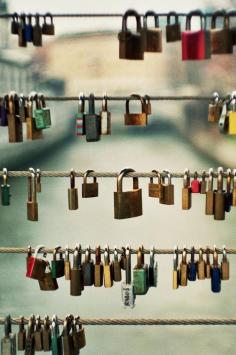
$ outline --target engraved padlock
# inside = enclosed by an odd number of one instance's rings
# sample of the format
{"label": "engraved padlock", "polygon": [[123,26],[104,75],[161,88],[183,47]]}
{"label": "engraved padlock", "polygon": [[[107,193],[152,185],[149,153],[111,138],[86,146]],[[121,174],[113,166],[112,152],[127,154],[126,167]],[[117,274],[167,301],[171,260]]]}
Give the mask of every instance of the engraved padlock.
{"label": "engraved padlock", "polygon": [[[126,111],[124,115],[124,124],[126,125],[143,126],[147,125],[148,122],[147,117],[146,107],[144,99],[139,95],[135,94],[132,94],[126,101]],[[136,100],[140,101],[141,105],[141,112],[137,113],[130,113],[130,107],[129,109],[130,101],[132,100]]]}

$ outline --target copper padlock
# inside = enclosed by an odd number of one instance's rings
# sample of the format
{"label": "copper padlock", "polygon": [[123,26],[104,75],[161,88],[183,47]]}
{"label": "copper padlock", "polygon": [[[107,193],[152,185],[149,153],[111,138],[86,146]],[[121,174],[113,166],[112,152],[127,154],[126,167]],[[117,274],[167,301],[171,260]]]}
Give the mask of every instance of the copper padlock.
{"label": "copper padlock", "polygon": [[152,173],[155,173],[157,175],[158,179],[158,183],[154,183],[154,178],[152,177],[151,176],[150,181],[148,187],[149,193],[149,197],[159,198],[160,196],[161,177],[161,175],[158,171],[154,170],[152,170]]}
{"label": "copper padlock", "polygon": [[[143,26],[142,35],[144,51],[147,52],[162,52],[162,30],[159,26],[159,16],[153,11],[147,11],[144,16],[143,19]],[[148,17],[154,17],[154,28],[148,28],[147,21],[148,21]]]}
{"label": "copper padlock", "polygon": [[[136,94],[132,94],[126,101],[126,112],[124,115],[124,121],[125,125],[134,125],[143,126],[147,125],[147,116],[145,102],[143,98],[139,95]],[[141,103],[141,108],[142,112],[140,113],[130,113],[129,106],[129,104],[131,100],[139,100]]]}
{"label": "copper padlock", "polygon": [[[173,42],[180,41],[181,39],[181,28],[179,20],[179,18],[176,12],[172,11],[167,15],[166,35],[166,42]],[[175,21],[172,25],[171,23],[171,19],[172,15],[175,19]]]}
{"label": "copper padlock", "polygon": [[27,139],[30,140],[42,139],[43,137],[42,130],[40,130],[36,129],[35,121],[33,117],[33,103],[36,102],[37,102],[37,93],[35,92],[31,92],[28,98],[27,107],[27,115],[26,119],[27,131]]}
{"label": "copper padlock", "polygon": [[89,174],[94,172],[94,170],[87,170],[84,175],[83,179],[82,190],[82,197],[85,198],[97,197],[98,195],[98,186],[97,179],[95,176],[92,183],[88,183],[87,180]]}
{"label": "copper padlock", "polygon": [[[212,15],[211,28],[210,34],[211,36],[211,53],[214,54],[232,54],[233,52],[233,45],[232,32],[230,31],[229,24],[229,16],[225,14],[225,13],[224,9],[223,11],[217,11]],[[216,28],[216,21],[218,17],[222,17],[223,16],[224,18],[224,23],[223,28]]]}
{"label": "copper padlock", "polygon": [[122,186],[123,178],[126,174],[130,172],[134,172],[134,169],[127,168],[122,170],[117,178],[117,190],[114,194],[114,219],[122,219],[136,217],[142,215],[142,191],[139,187],[138,182],[138,178],[136,177],[133,178],[133,190],[123,191]]}
{"label": "copper padlock", "polygon": [[[119,45],[119,57],[120,59],[143,60],[144,58],[144,54],[143,41],[141,33],[142,29],[141,24],[141,18],[139,14],[134,10],[127,10],[122,19],[122,31],[118,33]],[[127,21],[129,16],[134,16],[136,20],[136,32],[133,32],[127,28]]]}

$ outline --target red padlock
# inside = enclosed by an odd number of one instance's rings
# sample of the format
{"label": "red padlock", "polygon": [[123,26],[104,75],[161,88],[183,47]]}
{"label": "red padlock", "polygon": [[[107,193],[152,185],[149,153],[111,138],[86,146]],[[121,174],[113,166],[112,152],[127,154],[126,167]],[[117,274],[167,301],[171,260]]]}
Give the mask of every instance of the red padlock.
{"label": "red padlock", "polygon": [[34,256],[28,256],[27,261],[27,266],[26,277],[32,278],[34,279],[41,280],[44,278],[46,266],[48,265],[47,261],[41,258],[38,258],[37,255],[44,246],[40,245],[41,246],[37,246],[35,250]]}
{"label": "red padlock", "polygon": [[[210,59],[211,55],[210,36],[210,31],[206,30],[206,22],[205,17],[200,10],[196,10],[189,13],[186,18],[186,30],[182,34],[182,60],[201,60]],[[192,16],[199,16],[201,21],[201,29],[196,31],[191,31],[191,22]]]}
{"label": "red padlock", "polygon": [[200,193],[200,182],[197,177],[197,172],[194,173],[194,178],[191,182],[191,189],[192,193]]}

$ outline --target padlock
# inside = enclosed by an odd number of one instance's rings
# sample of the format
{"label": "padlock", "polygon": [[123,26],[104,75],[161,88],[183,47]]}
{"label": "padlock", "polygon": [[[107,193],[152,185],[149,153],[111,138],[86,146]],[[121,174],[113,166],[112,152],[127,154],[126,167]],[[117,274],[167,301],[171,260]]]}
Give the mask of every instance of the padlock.
{"label": "padlock", "polygon": [[8,126],[8,105],[9,99],[8,94],[6,95],[4,95],[1,101],[1,105],[0,110],[1,108],[0,115],[0,126],[4,126],[4,127]]}
{"label": "padlock", "polygon": [[[147,117],[145,102],[143,98],[139,95],[135,94],[132,94],[126,101],[126,112],[124,115],[124,124],[127,125],[142,126],[146,126],[148,122]],[[140,101],[141,105],[141,108],[142,112],[138,113],[130,113],[129,105],[131,100],[136,100]]]}
{"label": "padlock", "polygon": [[133,277],[134,293],[137,295],[144,295],[147,293],[148,289],[147,279],[148,277],[148,266],[143,263],[142,248],[140,247],[137,252],[137,263],[134,268],[133,273]]}
{"label": "padlock", "polygon": [[112,265],[110,261],[109,247],[107,245],[104,250],[104,286],[105,288],[109,288],[113,286],[113,274]]}
{"label": "padlock", "polygon": [[214,215],[214,199],[213,182],[213,168],[209,169],[208,178],[208,191],[206,192],[206,196],[205,213],[207,215]]}
{"label": "padlock", "polygon": [[1,185],[1,202],[2,206],[9,206],[10,204],[11,193],[10,192],[10,185],[8,183],[8,173],[6,168],[3,168],[3,176],[2,174],[3,179],[3,183]]}
{"label": "padlock", "polygon": [[21,13],[18,28],[18,43],[19,47],[27,47],[26,36],[25,37],[26,21],[26,15]]}
{"label": "padlock", "polygon": [[51,114],[50,109],[46,104],[46,102],[44,94],[40,93],[39,92],[38,97],[40,105],[40,110],[41,108],[43,119],[43,128],[41,129],[46,129],[50,127],[51,127]]}
{"label": "padlock", "polygon": [[52,277],[52,273],[51,268],[49,263],[48,262],[45,271],[44,276],[43,278],[38,280],[39,285],[40,289],[40,290],[45,291],[54,291],[58,289],[58,286],[57,279],[56,279]]}
{"label": "padlock", "polygon": [[150,181],[148,187],[149,193],[149,197],[159,198],[160,196],[160,191],[161,179],[161,175],[158,171],[154,170],[152,170],[152,173],[156,174],[158,178],[158,183],[154,183],[154,178],[152,177],[151,176]]}
{"label": "padlock", "polygon": [[[42,34],[45,35],[55,35],[55,27],[53,21],[53,17],[51,13],[46,13],[44,17],[44,22],[42,26]],[[47,16],[50,20],[50,23],[47,22]]]}
{"label": "padlock", "polygon": [[196,281],[197,273],[197,264],[195,260],[195,249],[193,246],[191,249],[191,257],[189,262],[188,263],[188,280],[191,281]]}
{"label": "padlock", "polygon": [[73,267],[71,268],[70,277],[70,294],[73,296],[79,296],[82,294],[83,286],[83,280],[81,263],[80,259],[80,255],[79,251],[80,247],[78,246],[76,246],[73,256]]}
{"label": "padlock", "polygon": [[26,264],[26,270],[28,270],[28,264],[29,260],[32,255],[32,249],[30,245],[28,245],[27,249]]}
{"label": "padlock", "polygon": [[85,198],[97,197],[98,195],[98,187],[97,178],[95,177],[93,177],[93,182],[88,184],[87,179],[90,173],[94,173],[94,170],[87,170],[84,175],[83,177],[82,192],[82,197]]}
{"label": "padlock", "polygon": [[32,315],[29,320],[28,325],[26,338],[25,351],[25,355],[30,355],[35,354],[35,341],[34,337],[35,325],[35,317],[36,316]]}
{"label": "padlock", "polygon": [[67,244],[65,251],[64,266],[64,270],[65,280],[70,280],[71,278],[71,270],[70,257],[68,245]]}
{"label": "padlock", "polygon": [[26,277],[27,277],[39,280],[44,278],[45,271],[47,265],[47,261],[44,259],[38,257],[38,253],[45,247],[41,245],[40,245],[36,247],[35,250],[34,256],[30,256],[28,257],[27,266]]}
{"label": "padlock", "polygon": [[78,208],[78,190],[79,189],[75,188],[75,171],[72,169],[71,168],[70,175],[70,188],[68,188],[68,206],[69,210],[77,210]]}
{"label": "padlock", "polygon": [[219,293],[221,290],[221,271],[218,262],[218,254],[215,247],[214,248],[213,259],[213,263],[211,267],[211,288],[212,292],[217,293]]}
{"label": "padlock", "polygon": [[54,315],[52,319],[52,336],[51,340],[52,346],[51,345],[52,350],[52,354],[55,355],[63,355],[62,337],[60,336],[59,331],[58,321],[57,316]]}
{"label": "padlock", "polygon": [[13,34],[18,35],[19,21],[19,17],[17,13],[15,13],[17,12],[13,13],[12,17],[11,26],[11,34]]}
{"label": "padlock", "polygon": [[[62,257],[62,253],[58,251],[62,248],[59,246],[55,248],[53,252],[53,259],[51,262],[52,277],[55,278],[59,278],[64,276],[64,258]],[[57,255],[59,252],[59,259],[57,259]]]}
{"label": "padlock", "polygon": [[219,130],[221,134],[226,134],[228,133],[229,123],[229,108],[230,100],[224,100],[223,104],[222,109],[221,115],[218,124]]}
{"label": "padlock", "polygon": [[214,92],[213,95],[213,99],[211,103],[209,104],[208,109],[208,122],[212,122],[214,123],[219,121],[222,111],[223,106],[223,102],[224,101],[220,100],[219,95],[217,92]]}
{"label": "padlock", "polygon": [[211,271],[210,256],[210,250],[208,246],[206,249],[206,256],[205,271],[205,275],[207,279],[210,279],[211,277]]}
{"label": "padlock", "polygon": [[[236,43],[236,27],[235,25],[232,27],[231,28],[229,23],[230,30],[231,32],[233,45],[235,45]],[[231,10],[227,11],[227,15],[229,18],[229,20],[230,22],[231,16],[234,17],[236,16],[236,11],[234,10]]]}
{"label": "padlock", "polygon": [[122,279],[121,268],[121,264],[119,258],[118,252],[116,246],[114,249],[114,260],[112,265],[113,273],[113,280],[116,282],[120,282]]}
{"label": "padlock", "polygon": [[[210,59],[211,55],[210,44],[210,32],[206,28],[206,20],[204,14],[200,10],[196,10],[189,13],[186,18],[186,30],[182,34],[182,60],[201,60]],[[201,29],[196,31],[191,31],[191,20],[193,16],[199,16],[201,23]]]}
{"label": "padlock", "polygon": [[223,246],[223,254],[221,262],[221,280],[229,280],[230,276],[228,275],[230,275],[230,271],[229,260],[228,260],[225,246]]}
{"label": "padlock", "polygon": [[78,112],[76,115],[76,136],[80,136],[85,135],[85,98],[83,93],[80,93],[79,95]]}
{"label": "padlock", "polygon": [[206,173],[204,170],[202,173],[202,180],[200,182],[200,193],[202,194],[206,194],[207,183],[206,180]]}
{"label": "padlock", "polygon": [[1,340],[1,354],[4,355],[16,355],[16,336],[13,332],[12,334],[11,323],[11,319],[10,315],[9,315],[5,317],[4,322],[4,336]]}
{"label": "padlock", "polygon": [[36,169],[36,192],[39,193],[42,191],[41,180],[41,173],[40,169]]}
{"label": "padlock", "polygon": [[[42,105],[42,101],[40,98],[39,94],[37,94],[35,98],[36,106],[36,107],[33,113],[33,117],[35,124],[36,129],[39,130],[45,129],[49,127],[48,125],[47,127],[47,121],[46,116],[47,114],[45,110],[44,112]],[[40,95],[42,95],[41,93]]]}
{"label": "padlock", "polygon": [[[122,59],[139,60],[143,60],[144,58],[144,49],[143,40],[141,32],[142,32],[141,19],[140,15],[134,10],[127,10],[123,16],[122,21],[122,29],[119,33],[118,35],[119,43],[119,58]],[[136,20],[136,32],[131,31],[127,27],[127,21],[129,16],[134,16]]]}
{"label": "padlock", "polygon": [[27,20],[25,23],[24,34],[24,38],[26,42],[33,42],[33,32],[32,19],[32,15],[30,14],[26,16]]}
{"label": "padlock", "polygon": [[[172,177],[169,171],[167,170],[162,173],[166,174],[162,176],[162,182],[160,188],[160,196],[159,200],[160,204],[170,205],[174,205],[174,186],[172,183]],[[166,184],[165,182],[165,178],[167,178],[168,182]]]}
{"label": "padlock", "polygon": [[101,116],[95,113],[95,101],[94,94],[91,93],[89,97],[89,111],[85,116],[85,127],[86,141],[91,142],[99,141],[100,140],[101,126]]}
{"label": "padlock", "polygon": [[[213,13],[211,21],[211,28],[210,32],[211,40],[211,53],[214,54],[232,54],[233,52],[233,45],[232,32],[230,31],[229,24],[229,16],[227,15],[226,14],[224,10],[220,10]],[[216,28],[216,22],[218,17],[223,17],[224,19],[223,24],[223,28]]]}
{"label": "padlock", "polygon": [[178,289],[180,282],[180,277],[179,260],[179,251],[177,245],[174,249],[173,266],[172,284],[172,288],[174,289]]}
{"label": "padlock", "polygon": [[182,209],[185,210],[189,210],[192,206],[192,193],[190,185],[190,176],[189,169],[186,169],[184,173],[183,183],[182,194]]}
{"label": "padlock", "polygon": [[126,247],[126,253],[125,251],[126,259],[126,278],[125,282],[122,282],[121,287],[122,302],[124,306],[124,308],[134,308],[135,304],[135,298],[134,287],[131,278],[131,259],[130,248],[128,247]]}
{"label": "padlock", "polygon": [[90,247],[87,247],[85,253],[85,259],[83,263],[82,264],[82,268],[83,276],[84,286],[92,286],[94,283],[94,263],[92,259],[91,261],[91,254]]}
{"label": "padlock", "polygon": [[27,110],[26,101],[23,93],[22,92],[19,96],[19,114],[21,122],[24,122],[25,124],[27,115]]}
{"label": "padlock", "polygon": [[234,169],[233,172],[233,183],[232,198],[232,206],[236,206],[236,169]]}
{"label": "padlock", "polygon": [[198,174],[195,170],[194,174],[194,178],[191,182],[191,192],[194,193],[200,193],[200,181],[198,179]]}
{"label": "padlock", "polygon": [[62,336],[63,350],[63,354],[66,355],[75,355],[75,351],[73,341],[73,337],[71,331],[71,325],[72,319],[71,321],[70,317],[66,317],[66,318],[64,321]]}
{"label": "padlock", "polygon": [[121,248],[122,252],[120,258],[120,265],[122,270],[126,270],[126,248],[124,247]]}
{"label": "padlock", "polygon": [[17,349],[18,351],[22,351],[25,350],[26,336],[26,331],[24,325],[24,318],[22,315],[20,318],[19,328],[17,338],[17,345],[18,343]]}
{"label": "padlock", "polygon": [[231,169],[227,169],[226,187],[225,200],[225,210],[226,212],[230,212],[232,204],[232,199],[231,182]]}
{"label": "padlock", "polygon": [[43,137],[42,130],[40,130],[36,129],[35,120],[33,117],[33,105],[34,101],[36,104],[37,100],[37,93],[33,92],[31,92],[28,98],[27,107],[27,115],[26,119],[27,131],[27,139],[31,140],[42,139]]}
{"label": "padlock", "polygon": [[[78,316],[74,318],[73,325],[73,332],[72,332],[74,348],[78,351],[86,346],[86,342],[85,331],[79,317]],[[78,354],[77,352],[76,354]]]}
{"label": "padlock", "polygon": [[206,264],[204,259],[203,258],[203,252],[202,248],[199,248],[199,258],[197,264],[197,275],[199,280],[204,280],[205,278],[205,274]]}
{"label": "padlock", "polygon": [[100,112],[101,122],[101,134],[104,135],[110,135],[111,133],[111,113],[108,109],[108,103],[107,96],[108,95],[104,94],[102,102],[102,108]]}
{"label": "padlock", "polygon": [[158,264],[156,260],[155,262],[155,256],[154,247],[153,247],[151,248],[150,249],[150,260],[148,268],[148,283],[149,287],[157,287],[158,269]]}
{"label": "padlock", "polygon": [[235,91],[232,96],[231,103],[230,101],[231,105],[230,110],[228,114],[229,118],[228,129],[228,134],[231,135],[235,135],[236,133],[236,95],[235,97],[236,93]]}
{"label": "padlock", "polygon": [[225,218],[225,190],[223,190],[223,168],[218,168],[217,186],[217,190],[214,190],[214,219],[217,220],[224,220]]}
{"label": "padlock", "polygon": [[99,287],[103,286],[103,282],[104,268],[103,264],[101,260],[101,253],[100,246],[98,246],[96,247],[95,256],[94,274],[94,285],[95,287]]}
{"label": "padlock", "polygon": [[[180,41],[181,39],[181,27],[178,16],[175,11],[170,11],[167,16],[166,35],[166,42],[173,42]],[[172,25],[171,23],[171,19],[172,15],[175,19],[175,21]]]}
{"label": "padlock", "polygon": [[[144,16],[143,19],[143,25],[142,34],[143,46],[144,52],[162,52],[162,30],[159,26],[159,17],[155,12],[151,11],[147,11]],[[148,17],[153,17],[154,19],[154,28],[149,28],[147,24],[148,20]]]}
{"label": "padlock", "polygon": [[44,321],[42,333],[42,337],[43,347],[44,352],[52,350],[51,349],[51,340],[52,334],[50,324],[49,317],[47,316],[45,316]]}
{"label": "padlock", "polygon": [[11,143],[18,142],[22,142],[23,140],[23,128],[21,119],[19,113],[19,99],[17,94],[14,91],[9,93],[8,112],[8,118],[7,116],[8,124],[8,128],[9,142]]}
{"label": "padlock", "polygon": [[42,333],[41,320],[39,315],[36,316],[35,329],[34,333],[35,349],[37,351],[42,351],[43,349],[43,342]]}
{"label": "padlock", "polygon": [[39,14],[36,14],[35,17],[35,23],[33,27],[33,42],[34,46],[42,46],[42,29],[40,23],[40,18]]}
{"label": "padlock", "polygon": [[27,211],[27,219],[31,221],[38,221],[38,205],[37,201],[36,182],[35,172],[30,172],[30,174],[28,177],[28,192]]}
{"label": "padlock", "polygon": [[185,246],[183,249],[182,255],[182,259],[180,264],[179,281],[180,286],[187,286],[188,276],[188,272],[187,257],[187,252]]}
{"label": "padlock", "polygon": [[139,187],[138,182],[138,178],[136,177],[133,178],[133,190],[123,191],[122,186],[123,178],[126,174],[130,172],[134,172],[134,169],[127,168],[122,170],[119,174],[117,178],[117,190],[114,194],[114,219],[121,219],[137,217],[142,215],[142,191]]}

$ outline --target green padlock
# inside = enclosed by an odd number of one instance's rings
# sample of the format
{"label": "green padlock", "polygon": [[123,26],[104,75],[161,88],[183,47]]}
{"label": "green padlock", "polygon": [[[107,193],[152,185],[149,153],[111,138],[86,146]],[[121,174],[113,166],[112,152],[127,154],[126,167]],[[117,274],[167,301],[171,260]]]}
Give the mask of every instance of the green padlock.
{"label": "green padlock", "polygon": [[49,128],[51,125],[51,115],[50,108],[46,106],[45,96],[43,94],[39,94],[40,99],[41,103],[41,108],[43,112],[44,116],[44,118],[45,128]]}
{"label": "green padlock", "polygon": [[59,328],[58,323],[57,316],[53,316],[52,323],[52,344],[51,351],[52,349],[52,355],[63,355],[62,338],[59,333]]}
{"label": "green padlock", "polygon": [[8,175],[7,170],[5,167],[3,170],[3,184],[1,186],[1,202],[3,206],[9,206],[10,204],[10,196],[11,198],[10,190],[10,186],[7,182]]}
{"label": "green padlock", "polygon": [[62,247],[59,246],[55,248],[53,252],[53,259],[51,262],[51,266],[52,278],[59,278],[64,276],[65,275],[64,270],[64,258],[62,257],[62,253],[59,253],[59,259],[57,259],[58,250]]}
{"label": "green padlock", "polygon": [[142,247],[140,247],[137,252],[137,263],[135,267],[134,266],[133,275],[134,293],[137,295],[145,295],[147,292],[149,287],[148,280],[148,266],[144,264],[144,256],[143,252]]}

